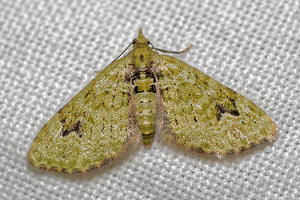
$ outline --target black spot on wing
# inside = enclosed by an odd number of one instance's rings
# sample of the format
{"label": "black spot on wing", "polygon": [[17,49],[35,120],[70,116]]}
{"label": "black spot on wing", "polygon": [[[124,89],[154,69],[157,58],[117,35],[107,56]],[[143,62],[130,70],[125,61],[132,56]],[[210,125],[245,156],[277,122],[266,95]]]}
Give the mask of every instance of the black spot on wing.
{"label": "black spot on wing", "polygon": [[61,136],[64,137],[68,136],[71,132],[75,132],[79,137],[82,137],[82,134],[80,129],[81,125],[81,121],[78,121],[78,122],[71,127],[72,128],[65,129],[63,128]]}
{"label": "black spot on wing", "polygon": [[234,116],[239,116],[240,114],[236,107],[235,102],[234,105],[235,109],[229,109],[224,106],[225,105],[217,104],[215,107],[215,108],[217,112],[216,113],[217,119],[219,122],[221,118],[224,113],[228,113]]}

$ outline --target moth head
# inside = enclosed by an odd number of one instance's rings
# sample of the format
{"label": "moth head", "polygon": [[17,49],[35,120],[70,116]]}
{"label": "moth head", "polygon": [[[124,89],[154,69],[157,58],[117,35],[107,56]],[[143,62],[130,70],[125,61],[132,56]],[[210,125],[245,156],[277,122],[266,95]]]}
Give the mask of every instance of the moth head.
{"label": "moth head", "polygon": [[150,41],[146,38],[144,36],[142,32],[142,31],[141,27],[139,30],[139,34],[137,38],[134,39],[132,43],[134,46],[137,45],[145,45],[149,46],[150,45]]}
{"label": "moth head", "polygon": [[136,68],[143,68],[150,67],[150,65],[153,53],[154,53],[152,49],[149,45],[151,44],[149,40],[147,38],[146,39],[142,33],[142,29],[140,27],[138,37],[133,40],[132,45],[133,43],[132,58],[133,64],[134,64]]}

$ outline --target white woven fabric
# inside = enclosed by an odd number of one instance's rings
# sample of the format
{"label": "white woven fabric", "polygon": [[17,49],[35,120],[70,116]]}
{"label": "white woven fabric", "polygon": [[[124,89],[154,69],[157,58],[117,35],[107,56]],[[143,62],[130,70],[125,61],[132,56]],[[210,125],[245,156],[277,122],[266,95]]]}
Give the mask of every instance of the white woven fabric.
{"label": "white woven fabric", "polygon": [[[139,0],[128,1],[120,0],[111,2],[95,0],[85,1],[46,0],[18,1],[0,0],[0,129],[1,133],[0,148],[0,199],[148,199],[300,199],[300,150],[299,145],[300,119],[300,2],[293,0],[280,1],[276,0],[189,1],[172,0],[160,1],[150,0],[143,2]],[[118,162],[111,163],[106,167],[87,174],[78,176],[64,175],[33,168],[27,162],[26,158],[28,150],[39,130],[58,109],[95,77],[94,70],[101,70],[115,58],[137,35],[139,27],[143,27],[144,33],[156,47],[174,50],[180,50],[191,44],[195,45],[187,54],[176,57],[189,63],[222,83],[243,94],[265,110],[279,127],[279,135],[274,143],[261,146],[222,160],[189,152],[164,143],[157,138],[151,148],[140,148]]]}

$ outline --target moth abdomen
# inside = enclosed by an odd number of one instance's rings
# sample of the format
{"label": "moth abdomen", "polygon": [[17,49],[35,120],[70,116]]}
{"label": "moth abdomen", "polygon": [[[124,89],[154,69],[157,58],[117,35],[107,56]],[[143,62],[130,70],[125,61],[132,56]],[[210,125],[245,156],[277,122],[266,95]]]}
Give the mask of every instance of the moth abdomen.
{"label": "moth abdomen", "polygon": [[141,131],[143,138],[143,143],[146,145],[151,144],[154,136],[155,130],[155,95],[156,91],[155,84],[155,79],[152,77],[146,75],[146,73],[140,73],[138,77],[140,78],[133,81],[134,86],[133,87],[133,92],[135,96],[135,104],[137,109],[136,110],[137,123]]}

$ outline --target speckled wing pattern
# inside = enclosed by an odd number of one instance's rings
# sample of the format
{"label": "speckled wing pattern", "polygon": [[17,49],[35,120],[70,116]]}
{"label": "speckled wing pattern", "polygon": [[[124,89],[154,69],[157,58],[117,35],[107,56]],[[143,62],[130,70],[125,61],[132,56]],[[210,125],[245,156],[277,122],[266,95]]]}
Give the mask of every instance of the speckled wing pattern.
{"label": "speckled wing pattern", "polygon": [[101,72],[80,92],[65,106],[49,120],[39,133],[34,142],[28,155],[28,160],[33,166],[64,173],[83,173],[89,170],[100,167],[110,160],[115,158],[125,151],[133,147],[139,143],[140,137],[137,127],[135,127],[133,122],[134,118],[131,114],[128,95],[130,85],[125,81],[125,73],[127,62],[123,58],[110,65]]}
{"label": "speckled wing pattern", "polygon": [[270,118],[261,109],[246,98],[194,68],[183,62],[173,57],[161,55],[161,64],[157,66],[161,73],[161,77],[159,82],[162,99],[161,101],[164,108],[160,114],[165,116],[158,119],[164,119],[164,124],[159,126],[163,135],[168,140],[179,144],[189,149],[210,154],[214,154],[220,156],[244,150],[261,143],[273,140],[277,133],[277,128]]}
{"label": "speckled wing pattern", "polygon": [[227,154],[238,152],[264,142],[273,140],[277,133],[277,128],[270,118],[257,106],[249,100],[189,65],[173,57],[158,54],[157,51],[167,51],[154,48],[148,39],[144,37],[140,28],[138,37],[134,39],[132,43],[133,49],[124,57],[115,61],[107,67],[66,105],[47,122],[34,141],[28,155],[28,160],[33,166],[55,171],[72,174],[81,173],[100,167],[116,157],[140,144],[151,145],[155,132],[162,133],[165,139],[171,142],[179,144],[190,150],[216,155],[220,157]]}

